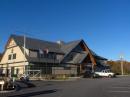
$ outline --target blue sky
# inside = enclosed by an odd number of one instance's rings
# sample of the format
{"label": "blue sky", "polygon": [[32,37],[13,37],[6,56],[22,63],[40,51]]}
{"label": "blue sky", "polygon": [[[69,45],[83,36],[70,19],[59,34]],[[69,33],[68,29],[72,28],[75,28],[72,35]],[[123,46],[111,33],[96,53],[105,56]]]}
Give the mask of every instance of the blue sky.
{"label": "blue sky", "polygon": [[0,51],[3,52],[4,48],[5,45],[10,34],[18,34],[22,35],[21,31],[22,32],[30,33],[28,36],[41,39],[46,40],[52,41],[63,40],[67,42],[73,40],[82,39],[80,38],[84,39],[88,46],[98,54],[107,58],[110,60],[119,60],[119,56],[122,52],[124,55],[125,60],[126,60],[130,61],[130,47],[129,43],[130,31],[130,0],[0,0]]}

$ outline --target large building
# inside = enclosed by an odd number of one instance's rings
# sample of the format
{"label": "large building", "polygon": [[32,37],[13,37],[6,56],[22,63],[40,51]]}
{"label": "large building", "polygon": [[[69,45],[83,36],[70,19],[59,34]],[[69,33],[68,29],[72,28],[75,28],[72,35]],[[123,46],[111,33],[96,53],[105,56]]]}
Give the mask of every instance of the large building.
{"label": "large building", "polygon": [[50,42],[42,40],[32,38],[21,36],[15,35],[11,35],[5,47],[5,48],[1,61],[0,65],[3,69],[3,73],[7,73],[12,75],[16,74],[20,75],[26,73],[30,74],[31,76],[31,72],[35,72],[39,73],[44,76],[46,74],[56,74],[54,75],[62,74],[73,75],[77,76],[78,75],[82,75],[85,71],[90,70],[94,70],[106,68],[106,67],[105,63],[107,59],[103,58],[104,57],[99,56],[90,49],[84,41],[85,40],[78,40],[66,43],[62,41],[54,42]]}

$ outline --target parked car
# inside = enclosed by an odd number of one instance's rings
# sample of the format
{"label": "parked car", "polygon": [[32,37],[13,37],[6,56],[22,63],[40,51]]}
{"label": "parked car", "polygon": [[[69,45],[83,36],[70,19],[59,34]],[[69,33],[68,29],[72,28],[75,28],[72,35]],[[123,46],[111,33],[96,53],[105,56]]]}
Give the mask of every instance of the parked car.
{"label": "parked car", "polygon": [[104,70],[100,71],[96,71],[95,74],[99,75],[101,77],[109,77],[112,78],[110,77],[115,77],[115,73],[114,73],[109,70]]}

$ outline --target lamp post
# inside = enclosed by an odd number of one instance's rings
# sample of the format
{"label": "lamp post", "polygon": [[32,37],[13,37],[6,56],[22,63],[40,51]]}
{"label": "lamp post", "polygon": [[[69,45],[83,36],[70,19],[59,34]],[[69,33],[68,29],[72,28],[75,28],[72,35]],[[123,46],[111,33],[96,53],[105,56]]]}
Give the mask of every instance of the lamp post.
{"label": "lamp post", "polygon": [[121,67],[121,75],[124,75],[123,64],[123,60],[124,56],[122,55],[120,55]]}

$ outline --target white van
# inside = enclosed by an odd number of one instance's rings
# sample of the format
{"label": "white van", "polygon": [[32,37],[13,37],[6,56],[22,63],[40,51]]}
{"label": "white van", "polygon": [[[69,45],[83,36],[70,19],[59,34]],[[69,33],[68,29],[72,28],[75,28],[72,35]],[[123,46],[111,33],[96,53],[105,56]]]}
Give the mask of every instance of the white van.
{"label": "white van", "polygon": [[101,77],[115,77],[115,73],[112,72],[108,69],[109,70],[105,69],[107,70],[98,71],[94,73],[98,75]]}

